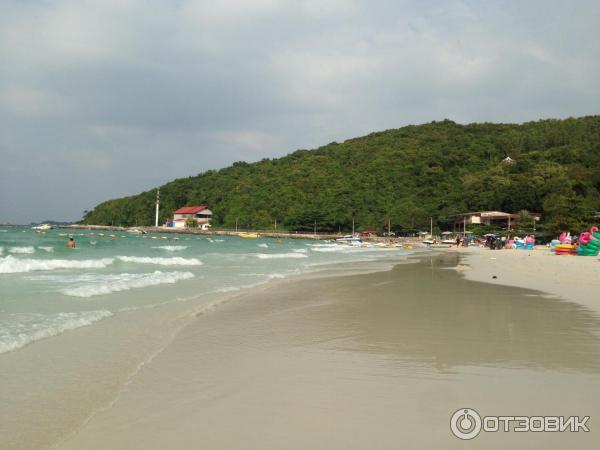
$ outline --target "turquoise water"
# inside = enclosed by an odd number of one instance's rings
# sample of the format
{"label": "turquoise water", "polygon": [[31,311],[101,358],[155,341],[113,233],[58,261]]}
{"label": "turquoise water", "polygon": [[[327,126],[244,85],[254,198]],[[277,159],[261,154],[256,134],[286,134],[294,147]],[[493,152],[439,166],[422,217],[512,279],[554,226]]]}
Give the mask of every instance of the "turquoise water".
{"label": "turquoise water", "polygon": [[[174,303],[200,304],[219,293],[234,292],[273,280],[320,269],[333,263],[392,259],[409,253],[403,249],[353,248],[331,242],[298,240],[249,239],[162,234],[142,235],[120,232],[105,232],[101,237],[97,231],[79,230],[50,230],[41,234],[29,228],[8,228],[0,228],[0,354],[15,351],[41,340],[50,339],[68,331],[96,324],[122,314]],[[66,244],[69,236],[73,236],[77,248],[69,249]]]}

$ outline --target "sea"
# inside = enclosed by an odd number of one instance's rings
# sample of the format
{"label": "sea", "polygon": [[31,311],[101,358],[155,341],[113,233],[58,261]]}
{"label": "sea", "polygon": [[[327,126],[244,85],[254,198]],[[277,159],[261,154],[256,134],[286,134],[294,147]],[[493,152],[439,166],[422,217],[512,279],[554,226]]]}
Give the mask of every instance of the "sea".
{"label": "sea", "polygon": [[[0,434],[7,440],[2,443],[17,448],[24,446],[46,446],[59,440],[95,410],[107,404],[135,373],[156,355],[182,327],[196,316],[208,313],[244,290],[308,273],[389,266],[417,251],[398,248],[358,248],[330,241],[291,239],[244,239],[237,237],[152,233],[143,235],[119,231],[55,229],[42,232],[26,227],[0,227],[0,370],[3,374],[3,388],[0,392]],[[67,241],[72,236],[77,248],[67,248]]]}

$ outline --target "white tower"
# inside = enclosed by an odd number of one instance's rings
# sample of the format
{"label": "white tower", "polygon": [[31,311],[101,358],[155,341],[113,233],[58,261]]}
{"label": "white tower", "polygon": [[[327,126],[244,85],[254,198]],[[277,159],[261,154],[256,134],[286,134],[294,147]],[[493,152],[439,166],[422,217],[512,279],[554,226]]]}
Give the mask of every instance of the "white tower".
{"label": "white tower", "polygon": [[156,204],[155,224],[155,227],[158,227],[159,213],[159,209],[160,193],[160,189],[157,189]]}

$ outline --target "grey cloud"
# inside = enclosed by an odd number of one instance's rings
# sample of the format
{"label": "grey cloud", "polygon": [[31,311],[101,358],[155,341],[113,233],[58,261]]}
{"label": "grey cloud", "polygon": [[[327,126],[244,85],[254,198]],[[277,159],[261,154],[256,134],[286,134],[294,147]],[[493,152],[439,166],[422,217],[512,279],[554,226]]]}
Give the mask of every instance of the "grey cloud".
{"label": "grey cloud", "polygon": [[599,5],[592,1],[567,2],[551,1],[382,1],[334,0],[329,1],[227,0],[217,1],[65,0],[26,2],[12,0],[0,4],[0,221],[25,222],[47,218],[78,219],[82,211],[107,198],[133,194],[173,179],[224,166],[236,160],[256,160],[392,127],[447,118],[463,122],[482,121],[516,122],[547,117],[563,117],[598,113],[600,92],[597,74],[600,70]]}

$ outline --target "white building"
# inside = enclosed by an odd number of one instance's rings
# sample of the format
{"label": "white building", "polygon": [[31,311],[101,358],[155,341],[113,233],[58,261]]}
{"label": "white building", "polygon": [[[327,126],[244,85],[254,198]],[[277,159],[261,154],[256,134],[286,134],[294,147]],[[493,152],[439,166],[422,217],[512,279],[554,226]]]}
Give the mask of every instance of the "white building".
{"label": "white building", "polygon": [[180,228],[187,228],[187,220],[191,218],[196,220],[200,229],[206,230],[211,226],[210,222],[212,218],[212,211],[205,206],[190,206],[186,207],[183,207],[173,212],[173,218],[167,222],[167,227]]}

